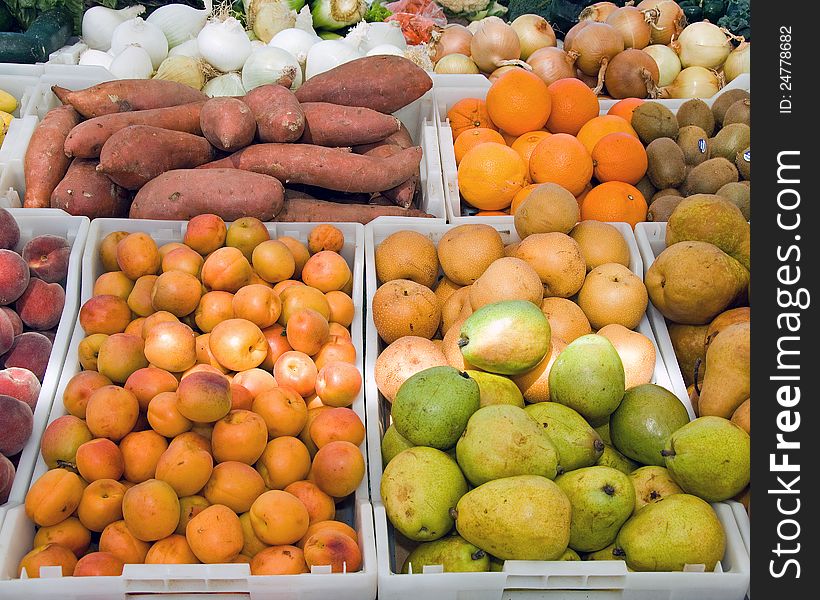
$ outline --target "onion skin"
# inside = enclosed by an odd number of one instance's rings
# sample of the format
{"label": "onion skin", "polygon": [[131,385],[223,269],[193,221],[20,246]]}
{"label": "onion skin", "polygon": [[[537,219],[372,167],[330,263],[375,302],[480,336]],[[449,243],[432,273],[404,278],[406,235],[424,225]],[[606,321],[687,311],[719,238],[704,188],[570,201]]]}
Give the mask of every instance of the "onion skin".
{"label": "onion skin", "polygon": [[678,55],[673,49],[667,46],[659,45],[650,45],[642,50],[651,56],[659,67],[660,75],[659,86],[664,86],[671,85],[682,69]]}
{"label": "onion skin", "polygon": [[445,56],[456,53],[470,56],[470,45],[473,35],[467,28],[459,24],[449,24],[444,29],[439,39],[435,44],[435,54],[432,61],[436,63]]}
{"label": "onion skin", "polygon": [[581,31],[591,23],[596,22],[592,20],[582,20],[572,27],[566,34],[564,38],[564,49],[567,49],[573,42],[573,41]]}
{"label": "onion skin", "polygon": [[725,61],[723,71],[727,83],[731,82],[738,76],[745,73],[750,73],[750,43],[744,41],[736,48],[732,51]]}
{"label": "onion skin", "polygon": [[606,23],[590,22],[571,41],[569,46],[565,43],[565,50],[571,55],[577,55],[576,66],[587,75],[592,76],[598,74],[602,66],[624,50],[623,40],[619,32]]}
{"label": "onion skin", "polygon": [[488,77],[490,83],[492,83],[499,78],[508,72],[512,70],[521,68],[517,66],[513,66],[507,65],[509,66],[504,66],[500,67],[491,73]]}
{"label": "onion skin", "polygon": [[607,67],[605,75],[605,83],[607,91],[613,98],[620,99],[633,97],[643,99],[648,97],[652,98],[657,97],[658,92],[659,70],[657,64],[653,58],[641,50],[635,49],[628,49],[614,57]]}
{"label": "onion skin", "polygon": [[678,52],[683,67],[698,66],[710,69],[717,69],[723,65],[733,48],[729,37],[717,26],[708,22],[698,22],[690,25],[685,28],[678,39],[672,43],[672,47]]}
{"label": "onion skin", "polygon": [[532,68],[532,71],[542,79],[547,86],[560,79],[576,77],[575,60],[571,57],[562,49],[555,47],[546,47],[535,51],[529,58],[527,62]]}
{"label": "onion skin", "polygon": [[637,5],[638,10],[653,11],[653,25],[651,25],[651,31],[650,44],[658,44],[667,45],[683,31],[687,24],[686,18],[684,13],[680,6],[673,0],[644,0]]}
{"label": "onion skin", "polygon": [[576,70],[575,77],[580,80],[593,90],[595,90],[598,84],[598,76],[591,76],[587,75],[580,70]]}
{"label": "onion skin", "polygon": [[470,54],[474,62],[482,72],[490,73],[503,64],[508,60],[516,60],[520,58],[521,52],[519,39],[513,28],[498,17],[487,17],[481,21],[481,26],[471,39]]}
{"label": "onion skin", "polygon": [[624,6],[611,14],[605,22],[615,28],[621,35],[626,49],[634,48],[639,50],[644,48],[649,45],[651,34],[651,27],[645,14],[641,11],[633,6]]}
{"label": "onion skin", "polygon": [[693,98],[709,98],[715,95],[722,86],[720,78],[716,72],[700,67],[690,67],[681,71],[681,72],[672,84],[661,89],[660,97],[665,99],[668,98],[678,99]]}
{"label": "onion skin", "polygon": [[438,74],[479,74],[480,72],[478,68],[469,56],[455,52],[444,57],[435,64],[434,72]]}
{"label": "onion skin", "polygon": [[582,10],[578,17],[579,21],[605,22],[610,15],[619,8],[617,5],[611,2],[598,2],[591,5]]}
{"label": "onion skin", "polygon": [[541,48],[556,46],[557,42],[555,33],[548,21],[539,15],[531,14],[525,14],[516,18],[510,25],[519,37],[521,52],[520,58],[526,61],[532,53]]}

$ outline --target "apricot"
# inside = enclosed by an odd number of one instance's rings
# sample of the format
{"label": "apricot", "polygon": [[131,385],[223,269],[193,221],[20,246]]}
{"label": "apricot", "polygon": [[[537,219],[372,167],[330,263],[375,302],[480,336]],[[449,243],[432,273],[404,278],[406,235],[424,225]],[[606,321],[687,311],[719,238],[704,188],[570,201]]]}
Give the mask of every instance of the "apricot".
{"label": "apricot", "polygon": [[79,476],[72,472],[62,468],[56,468],[48,471],[38,478],[31,486],[25,498],[25,511],[27,516],[38,525],[43,526],[56,525],[71,515],[79,505],[83,492],[84,485]]}
{"label": "apricot", "polygon": [[310,429],[310,435],[318,449],[334,441],[347,441],[359,447],[365,439],[365,428],[360,417],[352,410],[348,408],[334,408],[318,414],[311,424]]}
{"label": "apricot", "polygon": [[123,387],[133,393],[137,399],[141,411],[147,411],[151,400],[160,393],[177,391],[178,383],[177,379],[168,371],[154,367],[146,367],[138,370],[131,374],[125,382]]}
{"label": "apricot", "polygon": [[214,327],[221,322],[235,317],[233,305],[234,294],[226,291],[210,291],[201,296],[197,307],[194,314],[196,324],[203,333],[207,333],[213,330]]}
{"label": "apricot", "polygon": [[144,339],[144,332],[143,327],[146,321],[146,317],[138,317],[130,322],[123,333],[130,335],[135,335],[140,337]]}
{"label": "apricot", "polygon": [[260,495],[253,504],[250,510],[250,519],[255,534],[263,542],[270,545],[282,545],[295,543],[304,535],[309,525],[309,517],[306,507],[297,497],[281,490],[271,490]]}
{"label": "apricot", "polygon": [[165,310],[178,317],[182,317],[194,312],[198,306],[202,295],[202,286],[199,280],[192,274],[182,271],[173,270],[162,273],[155,281],[151,293],[151,302],[155,311]]}
{"label": "apricot", "polygon": [[214,466],[211,476],[202,492],[206,499],[213,505],[218,504],[224,505],[237,513],[247,512],[257,497],[266,491],[265,483],[259,473],[247,464],[235,461],[227,461]]}
{"label": "apricot", "polygon": [[148,366],[148,362],[145,357],[144,350],[144,339],[140,336],[121,333],[108,336],[99,347],[97,358],[97,369],[103,375],[109,378],[112,382],[122,385],[136,371]]}
{"label": "apricot", "polygon": [[316,381],[316,392],[325,405],[336,407],[346,407],[352,405],[361,391],[362,385],[362,377],[358,368],[352,364],[340,361],[325,364],[318,373]]}
{"label": "apricot", "polygon": [[277,240],[267,240],[257,245],[252,252],[252,260],[253,268],[262,279],[271,283],[275,283],[292,277],[296,268],[294,256],[285,244]]}
{"label": "apricot", "polygon": [[260,415],[247,410],[232,410],[229,414],[215,423],[211,439],[214,458],[216,462],[235,461],[251,465],[259,459],[267,444],[268,434],[266,423]]}
{"label": "apricot", "polygon": [[47,526],[38,528],[33,541],[33,547],[42,546],[51,543],[55,543],[67,548],[73,552],[77,558],[83,556],[89,548],[91,541],[91,532],[80,521],[77,517],[68,517],[59,523],[51,526]]}
{"label": "apricot", "polygon": [[321,369],[329,364],[337,362],[344,362],[350,364],[355,365],[357,361],[357,356],[356,349],[350,340],[343,340],[338,338],[334,341],[331,341],[325,344],[313,358],[315,364],[317,369]]}
{"label": "apricot", "polygon": [[361,452],[357,446],[347,441],[332,441],[320,448],[314,458],[311,472],[313,480],[322,491],[336,498],[342,498],[354,492],[364,478],[365,466],[364,459]]}
{"label": "apricot", "polygon": [[155,326],[160,323],[171,322],[181,322],[178,317],[167,311],[162,310],[154,312],[150,315],[144,318],[142,332],[143,339],[146,339],[154,327]]}
{"label": "apricot", "polygon": [[351,270],[344,258],[336,252],[324,250],[311,256],[304,266],[302,273],[302,279],[306,285],[317,289],[324,293],[341,290],[345,287],[351,276]]}
{"label": "apricot", "polygon": [[78,561],[73,573],[74,577],[89,576],[121,576],[124,566],[123,561],[119,558],[108,552],[94,552],[84,556]]}
{"label": "apricot", "polygon": [[28,578],[39,578],[41,567],[55,566],[60,567],[62,576],[72,576],[77,563],[77,557],[68,549],[58,544],[50,543],[33,549],[22,558],[18,566],[18,577],[21,577],[24,569]]}
{"label": "apricot", "polygon": [[241,251],[249,262],[252,258],[252,253],[255,247],[262,242],[270,239],[270,235],[264,223],[255,217],[242,217],[229,225],[226,237],[225,245],[237,248]]}
{"label": "apricot", "polygon": [[243,386],[252,394],[254,398],[261,393],[278,387],[274,377],[271,373],[260,368],[252,368],[235,374],[232,383]]}
{"label": "apricot", "polygon": [[166,439],[158,433],[150,430],[130,433],[122,439],[119,445],[124,461],[124,478],[135,483],[141,483],[155,477],[158,463],[161,457],[168,447]]}
{"label": "apricot", "polygon": [[302,550],[292,545],[281,545],[266,548],[255,555],[251,561],[251,575],[289,575],[305,573],[309,572]]}
{"label": "apricot", "polygon": [[349,329],[345,326],[341,325],[340,323],[331,321],[329,324],[329,341],[343,341],[352,342],[352,338]]}
{"label": "apricot", "polygon": [[77,355],[78,360],[81,366],[84,370],[97,372],[97,360],[99,349],[103,342],[109,335],[100,333],[87,336],[78,344]]}
{"label": "apricot", "polygon": [[305,285],[302,281],[294,279],[288,279],[279,282],[273,285],[273,289],[275,293],[281,297],[284,290],[290,287],[295,286],[303,286]]}
{"label": "apricot", "polygon": [[169,447],[173,446],[184,445],[193,447],[211,454],[210,431],[206,431],[208,427],[203,427],[202,424],[197,423],[191,431],[180,434],[174,437],[170,443]]}
{"label": "apricot", "polygon": [[124,519],[110,524],[104,529],[100,537],[99,544],[99,550],[103,552],[107,552],[112,554],[127,564],[142,564],[150,548],[150,544],[137,538],[128,527]]}
{"label": "apricot", "polygon": [[177,390],[177,410],[184,416],[192,421],[200,423],[212,423],[224,417],[230,412],[231,402],[230,382],[223,375],[209,372],[197,372],[189,375],[181,381]]}
{"label": "apricot", "polygon": [[239,516],[240,522],[242,528],[244,544],[242,550],[242,554],[252,558],[261,551],[268,547],[268,545],[261,541],[255,534],[251,521],[249,512],[245,512]]}
{"label": "apricot", "polygon": [[280,236],[277,239],[288,247],[294,259],[295,265],[295,269],[293,275],[296,278],[301,277],[302,270],[305,264],[310,257],[310,252],[306,245],[293,237],[287,236]]}
{"label": "apricot", "polygon": [[92,296],[103,295],[112,295],[117,296],[127,301],[128,298],[134,286],[134,281],[130,279],[121,271],[113,271],[101,274],[94,283],[92,291]]}
{"label": "apricot", "polygon": [[146,233],[139,232],[129,234],[118,243],[116,251],[118,265],[127,277],[135,281],[145,275],[154,275],[159,271],[161,260],[156,242]]}
{"label": "apricot", "polygon": [[78,448],[91,440],[93,436],[83,420],[71,415],[64,415],[49,423],[42,435],[41,444],[41,454],[48,468],[54,468],[58,466],[73,466],[76,462],[76,456]]}
{"label": "apricot", "polygon": [[333,573],[354,572],[361,570],[361,551],[357,543],[342,533],[328,529],[321,529],[305,542],[304,549],[305,560],[309,567],[324,565],[330,565]]}
{"label": "apricot", "polygon": [[153,287],[158,277],[157,275],[145,275],[136,280],[134,287],[129,295],[127,299],[127,305],[134,314],[141,317],[147,317],[155,312],[151,298]]}
{"label": "apricot", "polygon": [[135,426],[139,412],[139,404],[134,394],[127,390],[118,386],[111,385],[99,388],[91,394],[86,407],[86,423],[91,433],[96,437],[105,437],[116,442],[125,437]]}
{"label": "apricot", "polygon": [[295,351],[290,351],[281,355],[275,364],[273,373],[278,385],[292,388],[303,397],[311,395],[315,390],[316,378],[318,374],[318,370],[312,359],[303,352]]}
{"label": "apricot", "polygon": [[287,387],[282,386],[260,393],[254,400],[252,406],[252,411],[261,416],[265,423],[269,438],[277,438],[283,436],[296,436],[302,431],[306,424],[308,411],[304,400],[296,391]]}
{"label": "apricot", "polygon": [[355,306],[351,297],[342,291],[337,290],[333,290],[326,293],[325,296],[328,302],[330,309],[329,321],[337,323],[346,328],[350,326],[355,315]]}
{"label": "apricot", "polygon": [[122,504],[123,518],[128,528],[136,538],[146,542],[155,541],[171,535],[175,530],[178,524],[180,516],[179,500],[177,494],[171,486],[164,481],[156,479],[150,479],[129,489],[125,493]]}
{"label": "apricot", "polygon": [[196,363],[194,366],[180,374],[180,381],[195,373],[208,373],[223,376],[230,382],[233,380],[229,372],[225,372],[214,366],[208,364]]}
{"label": "apricot", "polygon": [[203,496],[197,495],[180,497],[180,519],[176,531],[177,534],[184,536],[187,523],[195,516],[212,504]]}
{"label": "apricot", "polygon": [[147,412],[147,416],[149,423],[154,430],[161,435],[167,437],[173,437],[190,430],[193,424],[190,420],[183,416],[179,411],[177,407],[178,397],[176,392],[161,392],[150,401]]}
{"label": "apricot", "polygon": [[120,241],[130,234],[124,231],[117,231],[109,234],[104,237],[100,244],[99,255],[104,271],[116,271],[120,269],[117,260],[117,247]]}
{"label": "apricot", "polygon": [[223,219],[217,215],[213,214],[201,214],[194,217],[188,222],[185,233],[183,237],[183,242],[188,246],[202,255],[206,255],[214,251],[219,248],[225,243],[227,231],[227,227]]}
{"label": "apricot", "polygon": [[288,342],[294,350],[305,353],[309,356],[317,353],[328,340],[329,336],[329,327],[327,319],[315,310],[308,308],[296,311],[292,314],[288,322],[286,332]]}
{"label": "apricot", "polygon": [[287,339],[287,335],[283,326],[277,324],[262,330],[268,345],[268,350],[267,355],[260,365],[261,368],[267,371],[272,371],[276,361],[285,352],[293,350]]}
{"label": "apricot", "polygon": [[198,564],[200,562],[194,554],[189,545],[185,536],[180,534],[175,533],[154,543],[149,550],[145,558],[145,564]]}
{"label": "apricot", "polygon": [[270,489],[282,490],[288,485],[296,481],[306,479],[311,467],[310,455],[305,445],[297,438],[290,436],[281,436],[270,441],[266,446],[256,466],[264,481],[266,486]]}
{"label": "apricot", "polygon": [[209,340],[209,347],[213,355],[221,365],[234,371],[242,371],[259,366],[264,360],[268,353],[268,342],[257,325],[245,319],[229,319],[218,324],[211,332]]}
{"label": "apricot", "polygon": [[334,519],[336,511],[334,499],[322,491],[312,482],[303,480],[292,483],[284,488],[284,491],[292,494],[301,500],[308,512],[310,524]]}
{"label": "apricot", "polygon": [[296,545],[302,549],[309,538],[318,531],[325,529],[333,530],[348,536],[354,541],[358,543],[358,536],[355,530],[347,524],[340,521],[332,520],[328,520],[312,523],[303,537],[299,541]]}
{"label": "apricot", "polygon": [[96,532],[102,532],[106,526],[123,518],[122,508],[123,498],[126,491],[125,487],[117,481],[112,479],[99,479],[89,484],[84,491],[77,512],[80,521],[88,530]]}
{"label": "apricot", "polygon": [[323,292],[315,288],[304,285],[294,285],[285,289],[279,294],[282,301],[282,310],[278,323],[286,327],[291,315],[297,311],[306,308],[311,308],[321,314],[326,320],[330,320],[330,306]]}
{"label": "apricot", "polygon": [[236,384],[232,382],[231,385],[231,410],[251,410],[254,397],[252,393],[248,389],[241,385]]}
{"label": "apricot", "polygon": [[251,274],[251,265],[239,249],[230,247],[223,247],[214,251],[206,258],[201,270],[200,276],[203,284],[207,290],[220,290],[234,293],[248,284]]}
{"label": "apricot", "polygon": [[182,372],[196,364],[196,337],[192,329],[183,323],[175,322],[163,322],[155,325],[147,335],[145,342],[145,356],[150,361],[151,365],[168,371],[172,373]]}
{"label": "apricot", "polygon": [[198,365],[207,365],[223,375],[229,374],[230,370],[220,364],[216,359],[210,349],[210,332],[197,336],[195,340],[196,354],[196,364],[189,371]]}
{"label": "apricot", "polygon": [[179,497],[190,496],[199,492],[205,485],[211,477],[213,468],[213,459],[209,452],[192,443],[181,442],[179,443],[172,443],[159,459],[156,470],[156,477],[169,485]]}
{"label": "apricot", "polygon": [[109,335],[123,332],[131,320],[131,309],[125,300],[115,295],[99,295],[91,298],[82,304],[79,314],[79,322],[86,335],[101,334]]}
{"label": "apricot", "polygon": [[219,505],[212,505],[201,512],[190,520],[186,528],[186,539],[196,557],[202,562],[208,564],[231,562],[242,550],[244,543],[244,539],[239,518],[232,510],[225,506]]}
{"label": "apricot", "polygon": [[271,287],[259,284],[246,285],[235,293],[232,301],[232,305],[235,316],[252,322],[262,329],[272,326],[276,323],[281,312],[281,300]]}
{"label": "apricot", "polygon": [[86,481],[91,482],[108,479],[119,480],[124,473],[125,465],[123,456],[118,445],[106,438],[97,438],[89,441],[81,445],[76,451],[76,465],[80,474]]}
{"label": "apricot", "polygon": [[333,408],[322,405],[308,408],[305,426],[298,436],[300,440],[304,443],[312,458],[317,453],[318,449],[310,434],[310,429],[315,418],[321,413],[332,409]]}
{"label": "apricot", "polygon": [[195,277],[199,277],[204,260],[201,254],[186,246],[181,245],[178,247],[173,248],[162,257],[161,267],[162,273],[173,271],[181,271],[189,274]]}

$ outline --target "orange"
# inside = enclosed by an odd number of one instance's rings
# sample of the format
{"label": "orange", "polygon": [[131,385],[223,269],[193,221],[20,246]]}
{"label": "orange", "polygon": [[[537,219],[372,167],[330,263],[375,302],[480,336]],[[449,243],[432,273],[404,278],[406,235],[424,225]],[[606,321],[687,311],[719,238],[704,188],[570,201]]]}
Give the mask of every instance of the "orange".
{"label": "orange", "polygon": [[447,117],[450,123],[454,142],[464,130],[479,127],[493,129],[498,129],[491,120],[484,100],[473,98],[467,98],[456,102],[447,113]]}
{"label": "orange", "polygon": [[586,148],[590,155],[596,144],[605,136],[611,133],[620,132],[628,133],[638,139],[638,136],[631,124],[621,117],[610,115],[606,115],[596,117],[585,124],[577,134],[578,139]]}
{"label": "orange", "polygon": [[541,78],[531,72],[520,69],[516,69],[504,74],[493,83],[488,91],[486,102],[487,110],[492,122],[505,132],[515,136],[543,128],[550,116],[552,101],[548,88]]}
{"label": "orange", "polygon": [[509,210],[510,214],[514,215],[516,211],[530,194],[537,186],[542,184],[530,184],[519,191],[514,197]]}
{"label": "orange", "polygon": [[591,190],[585,197],[581,206],[581,220],[594,220],[606,222],[627,222],[633,227],[639,222],[646,221],[647,209],[646,200],[638,189],[627,183],[613,181],[600,184]]}
{"label": "orange", "polygon": [[511,146],[514,142],[519,136],[515,134],[508,133],[500,129],[499,132],[503,138],[504,142],[507,146]]}
{"label": "orange", "polygon": [[576,196],[576,200],[578,203],[580,209],[583,205],[583,202],[588,193],[594,188],[591,182],[586,185],[584,189],[580,194]]}
{"label": "orange", "polygon": [[455,139],[454,148],[456,163],[458,165],[466,152],[475,146],[482,143],[487,142],[506,143],[501,134],[495,130],[483,127],[473,128],[464,131]]}
{"label": "orange", "polygon": [[478,216],[509,216],[510,213],[509,213],[505,211],[480,211],[475,215]]}
{"label": "orange", "polygon": [[634,185],[640,181],[646,173],[648,165],[647,153],[641,141],[626,133],[617,132],[606,135],[595,145],[592,155],[594,170],[594,175],[600,182],[619,181]]}
{"label": "orange", "polygon": [[460,193],[464,200],[480,210],[501,210],[508,207],[516,193],[527,184],[527,166],[518,154],[507,146],[492,142],[487,142],[477,146],[467,152],[458,167],[458,181]]}
{"label": "orange", "polygon": [[530,178],[535,183],[555,183],[560,185],[577,197],[591,179],[593,172],[593,164],[591,156],[580,141],[570,134],[552,134],[540,142],[533,151],[530,160]]}
{"label": "orange", "polygon": [[573,135],[577,135],[583,125],[599,115],[600,109],[598,99],[593,91],[585,84],[577,78],[565,78],[553,82],[548,88],[552,101],[552,109],[546,127],[551,133],[565,133]]}
{"label": "orange", "polygon": [[530,157],[534,149],[540,141],[551,135],[551,133],[543,130],[538,130],[525,133],[517,138],[510,146],[514,150],[518,152],[529,168]]}
{"label": "orange", "polygon": [[632,115],[635,109],[639,106],[644,103],[644,100],[637,98],[627,98],[618,101],[611,107],[607,113],[609,115],[619,116],[631,123]]}

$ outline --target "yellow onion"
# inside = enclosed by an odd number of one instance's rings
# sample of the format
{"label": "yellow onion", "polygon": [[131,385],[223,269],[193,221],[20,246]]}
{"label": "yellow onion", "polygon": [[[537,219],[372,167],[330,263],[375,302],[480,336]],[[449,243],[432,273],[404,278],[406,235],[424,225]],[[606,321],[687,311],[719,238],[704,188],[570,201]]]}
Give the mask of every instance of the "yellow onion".
{"label": "yellow onion", "polygon": [[650,19],[649,15],[633,6],[625,6],[615,11],[607,18],[606,23],[615,28],[621,35],[623,39],[625,48],[629,48],[642,49],[649,45],[651,33]]}
{"label": "yellow onion", "polygon": [[528,59],[527,64],[531,67],[533,72],[541,78],[548,86],[556,80],[575,77],[575,59],[570,56],[562,49],[555,47],[546,47],[535,51]]}
{"label": "yellow onion", "polygon": [[716,94],[722,86],[721,78],[716,72],[699,66],[684,68],[673,83],[661,89],[660,98],[667,98],[682,99],[687,98],[709,98]]}
{"label": "yellow onion", "polygon": [[521,46],[515,30],[498,17],[487,17],[480,22],[480,26],[473,36],[471,42],[471,57],[480,70],[486,73],[490,73],[499,67],[508,64],[523,64],[519,59],[521,55]]}
{"label": "yellow onion", "polygon": [[527,60],[532,53],[541,48],[556,46],[556,36],[552,27],[544,18],[539,15],[533,14],[524,14],[516,18],[510,25],[516,33],[520,42],[522,60]]}
{"label": "yellow onion", "polygon": [[438,39],[435,43],[433,61],[436,62],[445,56],[452,54],[460,54],[469,56],[470,52],[470,43],[473,36],[471,32],[465,27],[459,24],[448,24],[444,29]]}
{"label": "yellow onion", "polygon": [[589,24],[579,31],[571,40],[569,44],[565,41],[564,48],[570,55],[576,57],[576,66],[587,75],[593,76],[599,73],[601,67],[605,65],[616,55],[624,50],[624,41],[616,29],[605,23],[589,22]]}
{"label": "yellow onion", "polygon": [[435,64],[434,72],[438,74],[477,74],[480,72],[478,68],[470,57],[459,53],[453,53],[443,57]]}
{"label": "yellow onion", "polygon": [[492,83],[499,78],[511,70],[515,70],[521,67],[508,65],[509,66],[504,66],[500,67],[491,73],[488,77],[490,83]]}
{"label": "yellow onion", "polygon": [[199,60],[183,55],[170,56],[163,60],[153,78],[173,81],[187,85],[197,90],[201,90],[205,83],[205,78],[201,63]]}
{"label": "yellow onion", "polygon": [[683,67],[698,66],[708,69],[715,69],[721,67],[732,50],[732,45],[730,39],[722,29],[713,24],[705,21],[691,24],[684,29],[677,40],[672,43],[672,47],[678,52]]}
{"label": "yellow onion", "polygon": [[618,9],[618,6],[612,2],[598,2],[589,6],[582,10],[578,17],[579,21],[586,21],[605,22],[612,13]]}
{"label": "yellow onion", "polygon": [[743,41],[740,45],[731,52],[725,61],[723,71],[727,83],[732,81],[741,74],[750,73],[750,54],[751,47],[750,43]]}
{"label": "yellow onion", "polygon": [[657,64],[652,57],[641,50],[635,49],[628,49],[614,57],[607,67],[605,73],[605,83],[607,91],[615,99],[656,97],[658,92],[659,70]]}
{"label": "yellow onion", "polygon": [[644,0],[637,5],[638,10],[647,11],[651,19],[650,25],[651,29],[650,43],[668,45],[673,38],[678,36],[687,24],[686,18],[682,8],[673,0]]}
{"label": "yellow onion", "polygon": [[651,56],[655,61],[659,69],[659,84],[661,87],[669,85],[673,82],[680,72],[682,68],[678,55],[673,49],[668,46],[656,44],[645,47],[643,51]]}

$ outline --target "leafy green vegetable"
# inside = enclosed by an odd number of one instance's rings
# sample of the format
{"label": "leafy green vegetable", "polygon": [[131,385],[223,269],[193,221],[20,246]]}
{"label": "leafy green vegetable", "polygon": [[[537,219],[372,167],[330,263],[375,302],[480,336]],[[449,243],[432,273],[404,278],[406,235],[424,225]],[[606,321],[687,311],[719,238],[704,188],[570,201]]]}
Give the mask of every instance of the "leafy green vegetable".
{"label": "leafy green vegetable", "polygon": [[750,0],[729,0],[727,9],[725,15],[719,19],[718,25],[726,28],[736,35],[743,36],[747,41],[751,41],[751,27]]}
{"label": "leafy green vegetable", "polygon": [[385,19],[393,14],[391,11],[384,6],[382,0],[374,0],[370,6],[363,19],[368,22],[383,22]]}
{"label": "leafy green vegetable", "polygon": [[[578,16],[583,9],[597,1],[598,0],[509,0],[509,13],[506,18],[511,21],[523,14],[537,14],[543,17],[550,23],[561,38],[578,22]],[[625,0],[613,0],[616,5],[621,6],[625,5]]]}

